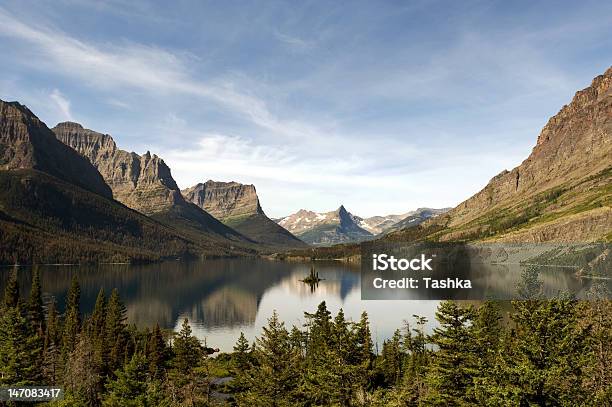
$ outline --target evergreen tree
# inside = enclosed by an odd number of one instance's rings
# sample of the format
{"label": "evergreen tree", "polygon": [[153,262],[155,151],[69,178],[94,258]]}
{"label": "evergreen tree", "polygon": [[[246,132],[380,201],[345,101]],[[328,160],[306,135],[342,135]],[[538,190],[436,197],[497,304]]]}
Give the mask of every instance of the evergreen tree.
{"label": "evergreen tree", "polygon": [[508,336],[508,345],[503,353],[498,383],[491,391],[495,395],[502,394],[504,398],[509,399],[522,405],[580,405],[587,397],[583,389],[585,357],[588,353],[588,335],[591,327],[579,324],[579,315],[576,301],[571,299],[556,299],[554,300],[513,301],[515,311],[512,316],[516,328]]}
{"label": "evergreen tree", "polygon": [[33,332],[29,323],[21,314],[19,307],[11,307],[4,310],[0,315],[0,384],[15,386],[33,385],[40,384],[41,374],[41,362],[42,345],[40,337]]}
{"label": "evergreen tree", "polygon": [[60,373],[60,356],[61,330],[58,313],[57,312],[55,298],[52,299],[47,308],[46,328],[44,337],[43,354],[43,372],[45,377],[50,385],[54,385],[58,382]]}
{"label": "evergreen tree", "polygon": [[154,378],[161,379],[164,373],[168,356],[168,350],[160,328],[158,323],[156,325],[148,338],[147,347],[147,358],[149,375]]}
{"label": "evergreen tree", "polygon": [[68,356],[75,348],[80,330],[81,317],[80,310],[80,287],[76,276],[73,276],[66,300],[64,324],[62,339],[62,360],[65,362]]}
{"label": "evergreen tree", "polygon": [[185,319],[183,323],[180,331],[175,337],[173,341],[174,358],[173,365],[174,369],[181,373],[186,374],[190,372],[193,368],[198,366],[203,353],[203,349],[201,344],[197,338],[192,335],[192,331],[188,319]]}
{"label": "evergreen tree", "polygon": [[233,348],[234,352],[234,359],[237,369],[244,370],[248,368],[250,364],[250,348],[249,343],[246,338],[243,332],[241,332],[240,336]]}
{"label": "evergreen tree", "polygon": [[396,385],[401,379],[403,372],[403,362],[404,364],[402,349],[402,338],[399,330],[395,330],[393,337],[389,340],[384,342],[381,356],[381,370],[386,384],[390,386]]}
{"label": "evergreen tree", "polygon": [[444,301],[439,306],[435,316],[441,326],[434,329],[434,333],[431,337],[431,341],[438,349],[435,353],[426,378],[430,390],[426,402],[431,405],[449,405],[447,406],[470,404],[470,399],[468,395],[471,390],[473,376],[476,371],[476,360],[472,345],[473,337],[471,324],[475,313],[472,308],[463,308],[451,301]]}
{"label": "evergreen tree", "polygon": [[35,332],[42,338],[45,331],[44,322],[44,313],[40,280],[40,273],[38,267],[34,267],[32,271],[32,282],[30,296],[28,304],[28,317],[33,330]]}
{"label": "evergreen tree", "polygon": [[119,368],[124,362],[126,357],[125,349],[126,345],[126,309],[119,297],[118,291],[114,289],[111,294],[106,307],[106,312],[104,332],[105,342],[106,346],[107,362],[108,369],[112,371]]}
{"label": "evergreen tree", "polygon": [[429,364],[429,352],[427,348],[427,338],[425,334],[424,329],[427,319],[421,316],[412,315],[416,322],[416,328],[411,328],[409,323],[405,323],[405,332],[402,345],[403,351],[406,356],[403,369],[404,373],[400,383],[397,387],[397,391],[396,400],[398,405],[417,406],[423,398],[427,389],[425,381],[427,371]]}
{"label": "evergreen tree", "polygon": [[294,406],[294,398],[298,383],[299,373],[294,363],[296,358],[289,339],[289,334],[283,323],[279,319],[276,310],[268,321],[268,325],[264,327],[262,336],[258,339],[255,354],[257,366],[246,373],[249,385],[249,390],[238,397],[238,403],[242,406]]}
{"label": "evergreen tree", "polygon": [[12,270],[10,274],[5,288],[4,297],[4,306],[7,308],[12,308],[17,307],[19,300],[18,270],[16,265]]}
{"label": "evergreen tree", "polygon": [[159,384],[148,381],[147,376],[148,367],[145,357],[140,354],[134,354],[126,365],[115,373],[116,378],[108,383],[106,387],[106,395],[102,402],[102,406],[107,407],[139,407],[158,406],[166,403],[160,396]]}
{"label": "evergreen tree", "polygon": [[587,357],[585,362],[586,368],[585,374],[586,378],[585,385],[587,394],[589,398],[586,404],[595,405],[612,405],[612,345],[612,300],[599,300],[584,301],[581,308],[582,323],[583,327],[591,327],[591,333],[588,344],[589,344]]}

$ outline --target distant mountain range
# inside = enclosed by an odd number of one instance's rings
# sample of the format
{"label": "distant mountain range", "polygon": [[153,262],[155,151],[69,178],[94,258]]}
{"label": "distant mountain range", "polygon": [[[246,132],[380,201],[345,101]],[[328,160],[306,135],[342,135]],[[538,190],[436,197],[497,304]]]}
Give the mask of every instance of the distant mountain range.
{"label": "distant mountain range", "polygon": [[430,217],[443,213],[448,209],[437,209],[423,208],[401,215],[376,216],[367,218],[362,218],[349,213],[342,204],[337,210],[323,213],[319,213],[303,209],[291,215],[276,220],[277,223],[304,241],[314,245],[331,245],[341,243],[359,242],[372,239],[377,235],[402,227],[411,227],[419,224]]}

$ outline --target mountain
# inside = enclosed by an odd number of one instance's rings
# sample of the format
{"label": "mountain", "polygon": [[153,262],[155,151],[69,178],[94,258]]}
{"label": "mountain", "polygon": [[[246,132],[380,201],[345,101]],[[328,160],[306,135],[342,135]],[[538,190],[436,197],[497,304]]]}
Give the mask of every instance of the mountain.
{"label": "mountain", "polygon": [[15,102],[5,102],[0,100],[0,170],[32,169],[43,172],[106,197],[112,198],[112,192],[96,169],[91,166],[88,161],[77,154],[56,139],[53,134],[27,107]]}
{"label": "mountain", "polygon": [[447,212],[452,208],[433,209],[435,208],[419,208],[416,210],[408,213],[404,218],[399,221],[395,223],[390,225],[384,229],[382,233],[389,233],[394,231],[412,227],[416,226],[424,222],[429,219],[440,215]]}
{"label": "mountain", "polygon": [[404,214],[396,215],[376,216],[365,218],[354,216],[357,222],[360,227],[374,235],[380,234],[384,232],[390,228],[398,222],[402,220],[410,214],[406,213]]}
{"label": "mountain", "polygon": [[359,226],[375,235],[387,233],[391,231],[405,228],[415,226],[432,217],[437,216],[449,210],[450,208],[439,209],[427,208],[420,208],[418,209],[404,214],[398,215],[375,216],[367,218],[354,217],[358,222]]}
{"label": "mountain", "polygon": [[112,190],[115,199],[127,206],[178,230],[195,240],[212,239],[220,241],[229,240],[243,244],[254,243],[225,225],[197,206],[185,200],[171,174],[171,170],[161,158],[147,151],[143,156],[119,149],[111,136],[87,129],[78,123],[64,122],[57,125],[53,130],[59,140],[89,160],[98,170]]}
{"label": "mountain", "polygon": [[371,239],[374,235],[360,226],[359,223],[361,219],[352,215],[342,205],[335,211],[324,213],[318,213],[302,209],[295,213],[286,217],[277,220],[278,224],[292,233],[304,241],[316,245],[330,245],[339,243],[356,242]]}
{"label": "mountain", "polygon": [[183,257],[201,255],[224,255],[236,253],[230,246],[211,242],[194,242],[175,231],[135,211],[112,199],[112,192],[94,166],[75,151],[58,141],[53,132],[26,107],[16,102],[0,102],[0,191],[0,264],[29,263],[59,263],[141,261],[155,260],[166,257]]}
{"label": "mountain", "polygon": [[596,77],[588,87],[576,93],[571,102],[565,106],[544,126],[530,155],[518,166],[510,171],[505,170],[491,179],[483,189],[447,213],[425,222],[417,227],[392,233],[387,237],[394,240],[432,239],[437,240],[487,240],[517,242],[535,242],[556,241],[565,242],[608,241],[612,239],[612,66],[604,74]]}
{"label": "mountain", "polygon": [[217,182],[210,180],[181,191],[186,200],[198,206],[226,224],[256,242],[275,247],[305,247],[306,244],[268,218],[261,207],[254,185],[246,185],[234,182]]}

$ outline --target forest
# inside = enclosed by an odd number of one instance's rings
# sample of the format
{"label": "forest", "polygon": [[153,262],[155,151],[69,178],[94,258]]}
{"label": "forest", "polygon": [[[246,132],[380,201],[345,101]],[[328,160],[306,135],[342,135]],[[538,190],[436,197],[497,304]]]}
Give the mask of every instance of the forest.
{"label": "forest", "polygon": [[127,323],[126,309],[115,289],[109,295],[101,290],[93,309],[86,312],[80,308],[80,289],[78,280],[74,278],[62,309],[53,299],[44,302],[38,269],[32,268],[32,285],[28,296],[21,295],[17,281],[18,268],[14,268],[5,290],[0,310],[0,386],[54,385],[64,388],[64,399],[47,403],[52,406],[203,406],[226,405],[253,406],[612,406],[612,302],[608,300],[578,301],[572,297],[547,300],[538,297],[538,279],[526,277],[521,299],[508,304],[491,301],[475,303],[441,302],[436,313],[437,324],[432,333],[425,333],[426,318],[416,315],[406,315],[405,325],[381,345],[374,342],[367,313],[363,313],[358,321],[349,321],[341,310],[334,316],[323,301],[313,313],[305,312],[305,326],[286,327],[275,311],[257,339],[251,343],[242,334],[231,352],[211,357],[214,350],[204,345],[193,335],[188,320],[184,321],[179,332],[164,331],[158,327],[139,329]]}

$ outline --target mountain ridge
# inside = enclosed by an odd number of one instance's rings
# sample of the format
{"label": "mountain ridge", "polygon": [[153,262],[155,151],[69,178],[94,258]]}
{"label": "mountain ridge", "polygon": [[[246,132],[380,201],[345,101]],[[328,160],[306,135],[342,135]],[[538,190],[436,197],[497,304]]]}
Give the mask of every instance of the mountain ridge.
{"label": "mountain ridge", "polygon": [[186,201],[172,176],[171,171],[162,158],[148,151],[143,155],[119,149],[112,136],[87,129],[75,122],[64,122],[54,126],[53,131],[59,140],[85,157],[96,167],[112,190],[115,199],[129,207],[155,219],[169,226],[177,228],[186,233],[193,239],[226,239],[247,245],[255,243],[224,224],[202,209]]}

